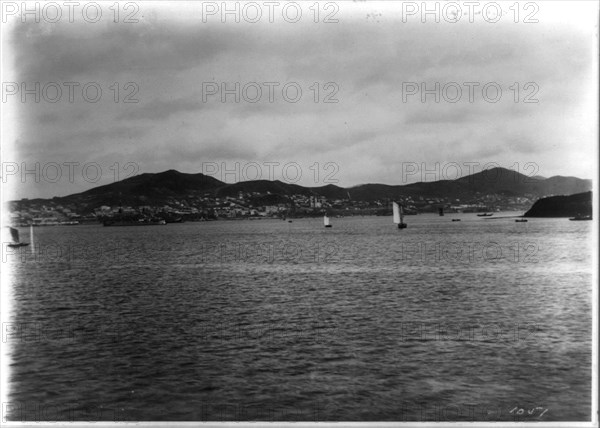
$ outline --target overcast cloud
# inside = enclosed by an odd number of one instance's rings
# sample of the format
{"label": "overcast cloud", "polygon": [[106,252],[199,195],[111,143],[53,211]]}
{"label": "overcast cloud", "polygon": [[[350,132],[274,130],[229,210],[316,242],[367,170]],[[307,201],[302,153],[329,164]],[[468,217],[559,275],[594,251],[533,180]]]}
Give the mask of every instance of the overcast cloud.
{"label": "overcast cloud", "polygon": [[[334,176],[342,187],[371,182],[403,185],[402,163],[447,164],[451,162],[494,162],[504,167],[524,166],[528,162],[538,164],[540,176],[567,175],[594,178],[597,158],[597,5],[593,2],[539,2],[538,23],[514,23],[511,14],[492,24],[480,18],[471,23],[464,17],[459,23],[422,23],[419,15],[402,23],[401,3],[339,2],[338,23],[314,23],[308,14],[296,23],[261,20],[258,24],[223,22],[217,14],[202,22],[200,2],[188,8],[183,1],[169,4],[139,2],[138,23],[114,23],[108,18],[92,24],[83,21],[50,23],[10,21],[3,27],[3,82],[25,82],[30,88],[37,82],[79,82],[71,104],[65,85],[59,102],[34,101],[31,95],[23,104],[19,95],[5,97],[2,128],[3,161],[26,165],[71,162],[97,162],[104,170],[97,183],[85,182],[77,166],[72,184],[65,173],[57,183],[35,182],[31,174],[25,182],[6,176],[5,199],[62,196],[113,181],[116,175],[108,168],[118,162],[122,178],[128,174],[123,165],[133,161],[142,173],[174,169],[189,173],[202,172],[204,162],[233,163],[297,162],[304,173],[298,184],[312,186],[323,185],[324,164],[331,161],[339,167]],[[271,103],[265,85],[259,102],[235,101],[232,94],[222,103],[219,93],[203,99],[203,82],[235,84],[278,82]],[[430,95],[423,104],[418,93],[403,100],[404,82],[426,83],[428,88],[456,81],[464,89],[456,104]],[[80,86],[94,81],[104,90],[98,103],[84,101]],[[493,81],[502,87],[502,98],[494,104],[482,98],[481,86]],[[302,98],[294,104],[283,99],[281,88],[292,81],[302,88]],[[478,82],[473,103],[463,82]],[[318,161],[322,175],[316,180],[310,166]],[[317,103],[310,88],[316,81],[320,89]],[[519,103],[509,86],[519,83]],[[110,86],[120,83],[118,103]],[[522,102],[528,94],[538,103]],[[328,93],[337,103],[323,102]],[[138,103],[123,103],[127,95]],[[275,167],[275,178],[283,178]],[[246,95],[255,97],[252,87]],[[407,181],[419,181],[419,175]]]}

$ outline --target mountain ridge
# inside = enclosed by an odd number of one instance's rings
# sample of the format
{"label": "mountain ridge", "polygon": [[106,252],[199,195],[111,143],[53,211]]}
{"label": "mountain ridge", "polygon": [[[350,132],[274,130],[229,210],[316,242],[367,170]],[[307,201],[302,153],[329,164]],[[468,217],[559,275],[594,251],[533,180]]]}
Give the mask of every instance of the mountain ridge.
{"label": "mountain ridge", "polygon": [[515,171],[503,168],[495,168],[452,180],[443,180],[396,185],[377,183],[369,183],[346,188],[331,184],[313,187],[308,187],[276,180],[253,180],[234,183],[226,183],[204,173],[184,173],[171,169],[157,173],[144,173],[112,183],[100,186],[78,193],[50,199],[35,199],[29,201],[40,203],[51,200],[61,204],[74,204],[88,211],[103,205],[110,206],[125,204],[133,206],[153,205],[158,206],[167,205],[174,200],[196,200],[204,198],[216,198],[237,197],[239,193],[258,195],[278,195],[285,198],[293,195],[316,196],[334,200],[371,201],[408,198],[442,198],[452,201],[480,198],[486,195],[500,195],[507,198],[526,196],[532,198],[539,198],[551,195],[565,195],[584,192],[592,189],[592,181],[573,177],[554,176],[544,179],[526,176]]}

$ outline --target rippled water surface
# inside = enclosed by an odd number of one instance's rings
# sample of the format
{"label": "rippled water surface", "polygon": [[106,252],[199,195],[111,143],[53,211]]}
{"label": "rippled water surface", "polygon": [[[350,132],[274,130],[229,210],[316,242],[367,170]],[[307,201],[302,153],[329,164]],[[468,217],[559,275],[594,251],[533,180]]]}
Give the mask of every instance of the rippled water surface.
{"label": "rippled water surface", "polygon": [[592,276],[591,222],[571,222],[566,219],[530,219],[528,223],[515,223],[513,219],[481,219],[472,214],[409,216],[407,230],[396,230],[389,217],[332,218],[333,228],[324,229],[321,219],[226,221],[134,227],[71,226],[35,229],[35,254],[25,247],[19,255],[5,254],[12,282],[9,291],[13,304],[3,336],[10,357],[8,398],[12,420],[169,420],[178,421],[227,420],[388,421],[453,420],[589,420],[591,409],[591,286]]}

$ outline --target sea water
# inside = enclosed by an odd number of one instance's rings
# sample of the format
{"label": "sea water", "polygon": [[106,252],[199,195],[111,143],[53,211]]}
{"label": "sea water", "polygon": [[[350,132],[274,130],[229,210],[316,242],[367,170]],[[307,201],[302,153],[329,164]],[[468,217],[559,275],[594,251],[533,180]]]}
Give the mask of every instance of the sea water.
{"label": "sea water", "polygon": [[3,341],[9,368],[7,399],[2,412],[14,421],[130,421],[141,420],[206,421],[298,420],[311,421],[585,421],[591,418],[591,311],[592,273],[591,222],[572,222],[565,219],[531,219],[526,223],[515,223],[513,219],[480,218],[473,214],[407,216],[408,229],[398,230],[389,217],[331,218],[332,228],[324,228],[322,219],[217,221],[140,227],[71,226],[36,228],[34,251],[27,247],[14,251],[4,248],[3,267],[9,271],[10,284],[2,284],[11,301],[10,314],[3,313]]}

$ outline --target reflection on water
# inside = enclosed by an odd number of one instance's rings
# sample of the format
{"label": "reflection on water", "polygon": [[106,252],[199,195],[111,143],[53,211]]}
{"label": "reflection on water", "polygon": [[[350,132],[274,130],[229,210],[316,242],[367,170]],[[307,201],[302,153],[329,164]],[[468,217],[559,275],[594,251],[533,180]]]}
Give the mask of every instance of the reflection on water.
{"label": "reflection on water", "polygon": [[149,227],[106,228],[95,226],[36,228],[36,253],[3,254],[11,268],[13,305],[10,323],[3,328],[3,339],[10,347],[9,413],[12,420],[93,420],[122,421],[145,420],[203,421],[234,420],[378,421],[513,420],[589,420],[591,409],[591,222],[570,222],[565,219],[532,219],[527,223],[515,223],[513,219],[487,221],[465,213],[461,222],[450,222],[450,216],[414,215],[405,230],[396,230],[389,217],[332,219],[333,229],[323,229],[321,219],[205,222]]}

